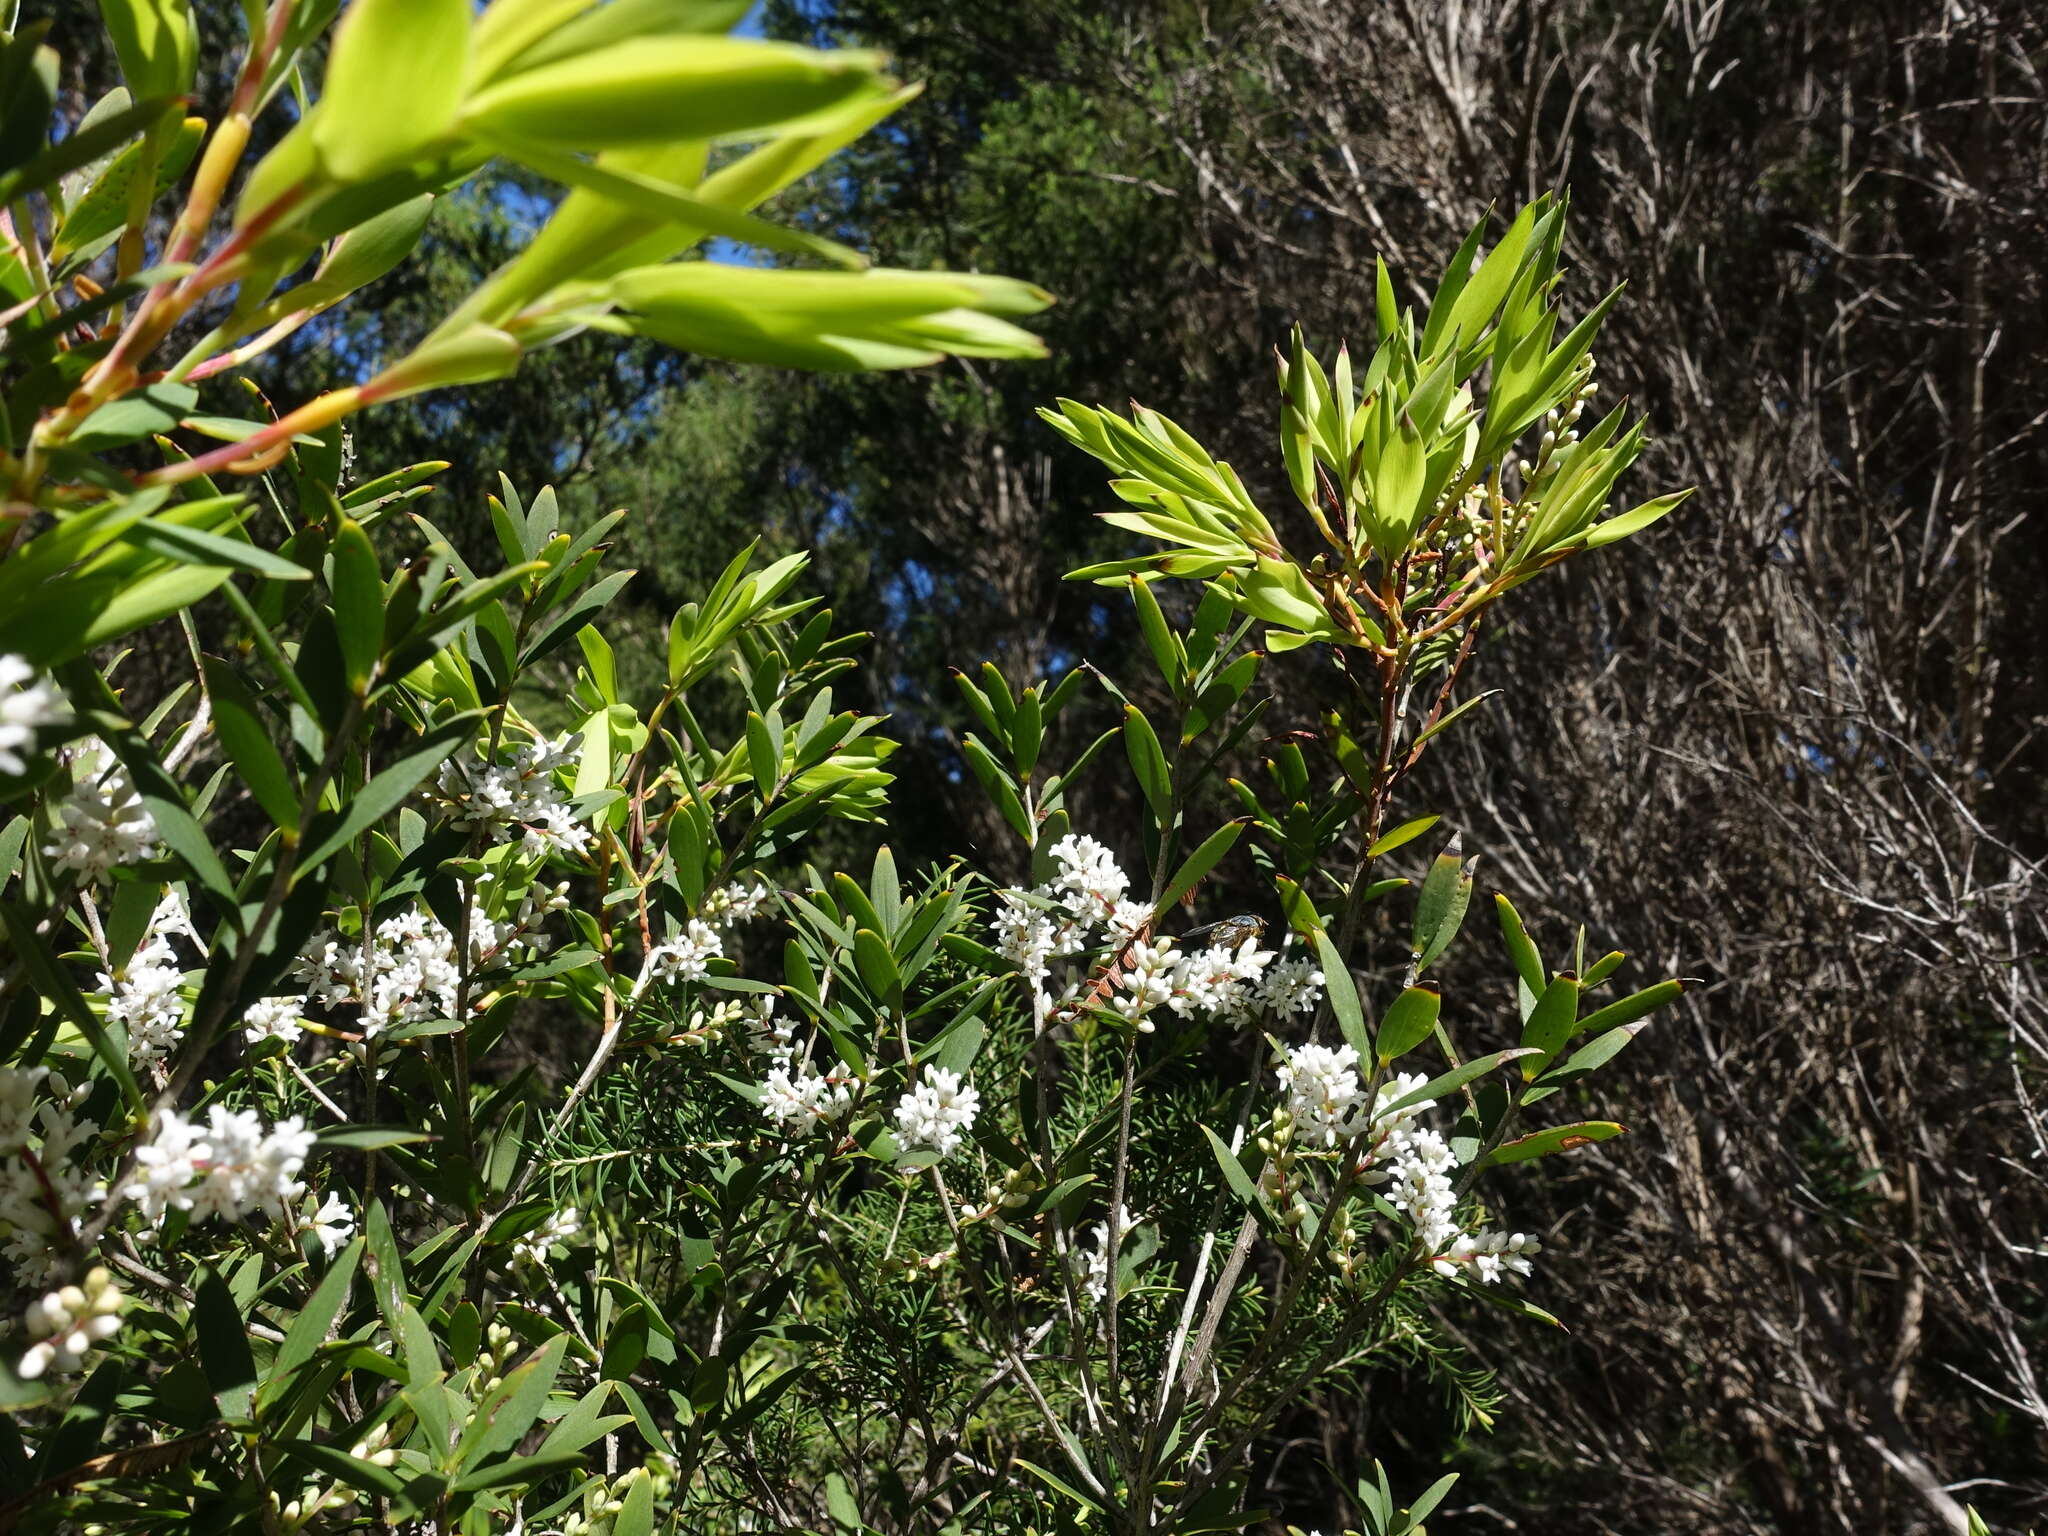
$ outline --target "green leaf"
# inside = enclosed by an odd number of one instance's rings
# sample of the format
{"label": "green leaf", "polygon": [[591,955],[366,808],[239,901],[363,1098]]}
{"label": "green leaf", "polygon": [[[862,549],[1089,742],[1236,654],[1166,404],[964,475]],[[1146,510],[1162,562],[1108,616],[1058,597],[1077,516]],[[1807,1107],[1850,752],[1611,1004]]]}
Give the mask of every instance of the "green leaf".
{"label": "green leaf", "polygon": [[1043,721],[1037,688],[1026,688],[1018,697],[1012,719],[1010,737],[1014,759],[1020,776],[1028,779],[1036,766],[1043,740]]}
{"label": "green leaf", "polygon": [[366,692],[376,667],[385,628],[382,575],[375,551],[363,529],[352,519],[344,518],[330,545],[334,620],[347,680],[359,697]]}
{"label": "green leaf", "polygon": [[191,92],[196,75],[199,42],[190,0],[98,0],[101,17],[114,46],[124,82],[138,96],[177,96]]}
{"label": "green leaf", "polygon": [[267,1374],[263,1389],[266,1399],[287,1382],[293,1373],[319,1350],[347,1303],[366,1242],[359,1236],[348,1243],[336,1257],[304,1306],[297,1311]]}
{"label": "green leaf", "polygon": [[299,862],[301,879],[318,869],[328,858],[352,842],[358,835],[392,811],[461,744],[475,737],[475,715],[465,714],[451,718],[425,734],[407,755],[392,760],[359,791],[347,798],[339,818]]}
{"label": "green leaf", "polygon": [[1692,487],[1681,491],[1661,496],[1593,526],[1583,539],[1584,548],[1595,549],[1631,536],[1660,520],[1688,499],[1694,492]]}
{"label": "green leaf", "polygon": [[1413,1050],[1434,1033],[1441,1009],[1441,994],[1435,986],[1425,985],[1406,988],[1389,1007],[1380,1024],[1374,1047],[1378,1061],[1383,1066]]}
{"label": "green leaf", "polygon": [[312,144],[326,173],[339,182],[362,182],[404,168],[451,135],[461,105],[469,56],[471,0],[352,0],[334,34],[321,98],[310,118]]}
{"label": "green leaf", "polygon": [[1614,1122],[1587,1121],[1545,1129],[1504,1143],[1492,1151],[1485,1159],[1485,1166],[1506,1165],[1570,1151],[1618,1137],[1626,1132],[1626,1127]]}
{"label": "green leaf", "polygon": [[1413,933],[1413,973],[1419,976],[1448,946],[1460,928],[1469,902],[1473,883],[1469,865],[1460,864],[1460,841],[1456,836],[1433,864],[1418,896]]}
{"label": "green leaf", "polygon": [[1244,829],[1245,821],[1240,819],[1226,824],[1208,837],[1182,864],[1173,876],[1155,906],[1155,910],[1166,911],[1192,891],[1232,847]]}
{"label": "green leaf", "polygon": [[1362,1005],[1350,969],[1326,933],[1319,928],[1313,935],[1325,981],[1325,988],[1335,1017],[1346,1042],[1357,1052],[1361,1061],[1372,1060],[1373,1042],[1365,1021]]}
{"label": "green leaf", "polygon": [[271,739],[254,696],[224,662],[208,656],[203,660],[203,671],[214,714],[215,730],[231,762],[275,826],[297,830],[302,799],[284,760]]}
{"label": "green leaf", "polygon": [[463,122],[540,143],[589,150],[696,139],[761,138],[770,130],[822,125],[828,115],[890,92],[892,84],[881,72],[881,55],[853,50],[820,51],[789,44],[720,36],[659,36],[634,38],[525,71],[484,87],[462,110]]}
{"label": "green leaf", "polygon": [[1544,1082],[1546,1086],[1572,1081],[1602,1067],[1632,1042],[1636,1035],[1649,1026],[1641,1022],[1620,1025],[1604,1031],[1574,1052],[1559,1066],[1545,1075]]}
{"label": "green leaf", "polygon": [[397,1126],[345,1126],[322,1132],[316,1139],[316,1147],[323,1150],[345,1149],[368,1150],[432,1141],[436,1138],[430,1133]]}
{"label": "green leaf", "polygon": [[70,446],[83,452],[101,452],[175,429],[197,402],[197,388],[179,384],[157,384],[133,390],[94,411],[81,423],[68,440]]}
{"label": "green leaf", "polygon": [[828,1474],[825,1484],[827,1511],[835,1523],[845,1531],[858,1532],[864,1528],[858,1505],[842,1475],[835,1473]]}
{"label": "green leaf", "polygon": [[1525,1019],[1546,986],[1546,975],[1538,950],[1529,936],[1519,914],[1505,895],[1497,893],[1495,899],[1503,940],[1517,973],[1521,1017]]}
{"label": "green leaf", "polygon": [[515,136],[493,135],[502,153],[565,185],[586,190],[656,223],[673,223],[690,232],[692,241],[707,235],[788,254],[815,257],[855,270],[867,265],[866,258],[851,248],[803,230],[785,227],[706,199],[660,179],[637,172],[607,156],[594,162],[555,150],[543,142]]}
{"label": "green leaf", "polygon": [[628,1474],[626,1490],[619,1513],[612,1521],[611,1536],[653,1536],[655,1525],[655,1505],[653,1485],[644,1468],[638,1468]]}
{"label": "green leaf", "polygon": [[1525,1081],[1532,1080],[1571,1036],[1577,1017],[1580,988],[1577,976],[1565,971],[1552,979],[1543,990],[1523,1027],[1520,1044],[1535,1054],[1524,1061],[1522,1071]]}
{"label": "green leaf", "polygon": [[894,1007],[900,1007],[902,999],[902,981],[894,958],[881,935],[863,926],[855,932],[855,959],[862,981],[876,997]]}
{"label": "green leaf", "polygon": [[230,538],[162,520],[146,519],[130,527],[123,536],[124,541],[182,564],[243,570],[275,580],[308,581],[312,573],[304,567],[240,539]]}
{"label": "green leaf", "polygon": [[458,1452],[459,1464],[466,1469],[513,1448],[540,1418],[570,1340],[566,1333],[556,1335],[531,1358],[513,1370],[481,1402],[464,1433]]}
{"label": "green leaf", "polygon": [[[52,245],[50,266],[61,266],[71,253],[113,234],[126,224],[130,197],[142,172],[148,140],[132,143],[99,173],[90,188],[67,208]],[[186,117],[172,141],[153,159],[154,183],[152,200],[176,183],[196,155],[207,126],[203,118]],[[158,274],[142,287],[149,287],[174,275],[154,268]]]}
{"label": "green leaf", "polygon": [[11,202],[33,192],[51,186],[70,173],[93,163],[160,119],[175,103],[166,97],[151,97],[66,136],[5,175],[0,175],[0,203]]}
{"label": "green leaf", "polygon": [[196,1289],[192,1315],[200,1361],[223,1417],[237,1420],[246,1416],[257,1379],[246,1323],[228,1285],[211,1269],[203,1269]]}
{"label": "green leaf", "polygon": [[1255,1181],[1245,1168],[1238,1154],[1231,1151],[1227,1144],[1206,1125],[1201,1125],[1201,1129],[1211,1148],[1212,1152],[1229,1188],[1248,1210],[1263,1217],[1266,1213],[1265,1204]]}
{"label": "green leaf", "polygon": [[1433,1102],[1458,1089],[1502,1065],[1529,1055],[1528,1051],[1517,1048],[1496,1052],[1463,1064],[1431,1080],[1379,1111],[1380,1119],[1404,1109]]}
{"label": "green leaf", "polygon": [[570,1451],[542,1452],[495,1462],[463,1474],[449,1485],[451,1492],[463,1493],[523,1484],[536,1484],[557,1472],[587,1465],[590,1458],[580,1452]]}
{"label": "green leaf", "polygon": [[781,751],[780,731],[770,731],[769,725],[758,712],[748,711],[745,730],[749,767],[754,781],[757,798],[765,803],[773,797],[780,779]]}
{"label": "green leaf", "polygon": [[1367,851],[1367,858],[1376,859],[1400,847],[1426,832],[1441,819],[1440,815],[1430,814],[1406,822],[1383,835]]}
{"label": "green leaf", "polygon": [[1168,626],[1162,610],[1149,585],[1135,575],[1130,578],[1133,601],[1138,615],[1140,630],[1168,688],[1178,695],[1183,685],[1187,662],[1181,645]]}
{"label": "green leaf", "polygon": [[74,980],[36,929],[35,920],[14,902],[0,900],[0,926],[4,926],[11,947],[24,968],[34,993],[52,1005],[87,1041],[109,1077],[118,1085],[124,1100],[139,1122],[147,1112],[147,1103],[130,1070],[125,1052],[116,1048],[97,1017],[87,1005]]}
{"label": "green leaf", "polygon": [[1203,690],[1189,709],[1182,736],[1183,745],[1190,743],[1229,713],[1253,682],[1264,659],[1264,652],[1250,651],[1234,660]]}
{"label": "green leaf", "polygon": [[1673,979],[1664,981],[1607,1005],[1578,1021],[1572,1034],[1597,1033],[1637,1021],[1676,1000],[1685,990],[1683,982]]}
{"label": "green leaf", "polygon": [[1475,696],[1452,708],[1419,735],[1411,749],[1411,753],[1419,751],[1422,746],[1451,725],[1469,711],[1498,695],[1504,690],[1494,689]]}
{"label": "green leaf", "polygon": [[1141,789],[1155,814],[1163,818],[1169,814],[1172,806],[1172,790],[1170,772],[1157,735],[1143,714],[1133,705],[1126,705],[1124,734],[1127,753]]}
{"label": "green leaf", "polygon": [[1055,1490],[1092,1511],[1100,1514],[1102,1506],[1097,1500],[1081,1492],[1051,1472],[1031,1461],[1018,1457],[1014,1463],[1029,1472]]}
{"label": "green leaf", "polygon": [[1443,1477],[1433,1484],[1405,1510],[1409,1531],[1419,1531],[1422,1522],[1433,1512],[1459,1478],[1459,1474],[1453,1473]]}
{"label": "green leaf", "polygon": [[394,1472],[351,1456],[334,1446],[302,1439],[290,1439],[282,1442],[279,1447],[285,1455],[309,1464],[361,1492],[394,1501],[402,1499],[406,1485]]}

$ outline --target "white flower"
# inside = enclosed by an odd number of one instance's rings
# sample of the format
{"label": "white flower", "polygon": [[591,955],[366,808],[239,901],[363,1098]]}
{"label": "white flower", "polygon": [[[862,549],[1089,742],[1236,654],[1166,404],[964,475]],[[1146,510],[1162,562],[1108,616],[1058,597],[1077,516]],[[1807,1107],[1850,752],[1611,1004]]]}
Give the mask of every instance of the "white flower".
{"label": "white flower", "polygon": [[514,1242],[515,1257],[542,1267],[547,1263],[548,1249],[557,1244],[567,1244],[582,1231],[580,1212],[575,1206],[565,1206],[550,1216],[539,1229]]}
{"label": "white flower", "polygon": [[851,1106],[854,1086],[859,1081],[845,1062],[840,1060],[830,1074],[818,1075],[786,1063],[772,1068],[765,1079],[761,1110],[776,1131],[788,1137],[805,1137],[823,1121],[841,1118]]}
{"label": "white flower", "polygon": [[752,1006],[753,1017],[748,1021],[748,1043],[750,1048],[779,1061],[787,1060],[794,1052],[795,1021],[777,1018],[774,1012],[774,999],[767,995],[758,995]]}
{"label": "white flower", "polygon": [[[355,1004],[361,1008],[361,1028],[366,1040],[400,1024],[453,1016],[461,975],[454,936],[433,916],[417,906],[377,925],[368,941],[328,933],[315,936],[301,952],[294,966],[294,976],[307,986],[307,1001],[327,1006]],[[481,935],[473,932],[473,939],[493,937],[487,922]]]}
{"label": "white flower", "polygon": [[37,1089],[48,1075],[48,1068],[38,1067],[26,1069],[0,1068],[0,1156],[17,1153],[25,1146],[32,1131],[37,1104]]}
{"label": "white flower", "polygon": [[128,1052],[131,1064],[156,1064],[169,1054],[184,1033],[183,973],[168,943],[159,935],[143,946],[129,962],[124,976],[118,979],[101,972],[98,982],[106,995],[106,1021],[124,1025],[128,1033]]}
{"label": "white flower", "polygon": [[575,736],[566,735],[554,741],[544,737],[511,748],[509,762],[451,757],[437,773],[436,788],[457,824],[484,828],[506,836],[517,830],[524,855],[536,858],[557,852],[582,853],[590,843],[591,830],[577,819],[569,799],[556,780],[556,774],[573,767],[578,747]]}
{"label": "white flower", "polygon": [[980,1103],[978,1091],[949,1069],[936,1068],[926,1071],[917,1085],[900,1099],[895,1109],[898,1140],[905,1150],[928,1148],[948,1157],[960,1147],[964,1134],[972,1128]]}
{"label": "white flower", "polygon": [[1000,893],[1000,907],[991,921],[998,953],[1015,964],[1035,986],[1048,975],[1050,959],[1055,952],[1056,934],[1054,922],[1045,912],[1031,904],[1019,892],[1006,890]]}
{"label": "white flower", "polygon": [[1281,1015],[1297,1012],[1312,1012],[1318,1005],[1325,982],[1324,974],[1314,961],[1305,957],[1285,959],[1270,967],[1256,988],[1255,1001],[1258,1009]]}
{"label": "white flower", "polygon": [[1052,848],[1052,857],[1062,867],[1051,883],[1054,892],[1070,898],[1069,904],[1096,920],[1107,919],[1123,900],[1130,880],[1107,847],[1091,837],[1069,833]]}
{"label": "white flower", "polygon": [[1132,945],[1113,1005],[1115,1011],[1136,1024],[1140,1033],[1149,1033],[1155,1027],[1146,1017],[1152,1010],[1171,1001],[1176,977],[1180,970],[1170,937]]}
{"label": "white flower", "polygon": [[702,919],[691,918],[682,934],[656,947],[647,954],[643,976],[666,983],[700,980],[708,974],[708,961],[723,955],[723,942],[719,933]]}
{"label": "white flower", "polygon": [[[1074,1259],[1083,1294],[1090,1303],[1100,1304],[1107,1296],[1109,1280],[1108,1250],[1110,1241],[1107,1220],[1093,1225],[1088,1234],[1093,1240],[1093,1247],[1083,1245],[1076,1248]],[[1120,1255],[1128,1252],[1132,1233],[1137,1223],[1127,1207],[1122,1209],[1119,1217],[1118,1244]]]}
{"label": "white flower", "polygon": [[[91,1091],[90,1083],[73,1090],[61,1076],[40,1067],[26,1070],[0,1070],[0,1154],[0,1189],[0,1228],[7,1233],[0,1246],[18,1284],[34,1284],[52,1271],[60,1255],[60,1237],[75,1237],[79,1229],[78,1214],[98,1197],[99,1185],[88,1169],[73,1161],[75,1152],[100,1134],[98,1124],[73,1113]],[[33,1169],[28,1158],[15,1156],[39,1136]],[[39,1085],[47,1094],[39,1104],[35,1096]]]}
{"label": "white flower", "polygon": [[44,853],[61,869],[75,870],[91,882],[103,877],[114,867],[141,862],[154,854],[159,844],[158,830],[150,812],[142,803],[123,768],[101,740],[86,737],[63,751],[73,779],[71,793],[55,807],[54,840],[44,846]]}
{"label": "white flower", "polygon": [[35,671],[21,656],[0,654],[0,775],[19,775],[27,771],[27,756],[35,751],[37,731],[61,722],[64,714],[57,694],[45,681],[37,681]]}
{"label": "white flower", "polygon": [[1329,1148],[1355,1132],[1351,1121],[1361,1106],[1361,1086],[1357,1071],[1359,1060],[1355,1049],[1348,1045],[1334,1048],[1309,1043],[1290,1050],[1276,1074],[1288,1098],[1287,1107],[1305,1141]]}
{"label": "white flower", "polygon": [[1497,1284],[1505,1272],[1526,1276],[1533,1272],[1528,1256],[1540,1252],[1541,1244],[1536,1237],[1520,1233],[1508,1234],[1483,1228],[1475,1233],[1460,1235],[1451,1243],[1448,1253],[1433,1260],[1434,1267],[1444,1275],[1454,1274],[1457,1262],[1469,1262],[1480,1283]]}
{"label": "white flower", "polygon": [[324,1256],[330,1258],[348,1242],[355,1230],[355,1221],[351,1208],[337,1195],[329,1194],[311,1218],[309,1229],[320,1244]]}
{"label": "white flower", "polygon": [[303,1000],[291,997],[273,997],[259,1000],[245,1012],[242,1022],[246,1040],[253,1045],[273,1038],[282,1040],[289,1044],[296,1043],[304,1033],[300,1013]]}
{"label": "white flower", "polygon": [[773,897],[773,889],[764,881],[756,879],[750,887],[737,883],[723,887],[708,894],[702,904],[701,916],[705,921],[722,930],[729,930],[752,919]]}
{"label": "white flower", "polygon": [[279,1219],[286,1204],[305,1191],[296,1178],[316,1139],[300,1117],[289,1117],[266,1131],[256,1111],[237,1111],[215,1104],[204,1128],[169,1110],[163,1113],[150,1143],[137,1151],[135,1180],[123,1193],[138,1203],[146,1219],[156,1224],[171,1207],[192,1212],[195,1222],[217,1217],[231,1219],[252,1209]]}
{"label": "white flower", "polygon": [[34,1380],[52,1369],[64,1374],[79,1370],[89,1350],[119,1331],[122,1295],[107,1269],[95,1266],[80,1283],[45,1295],[29,1305],[24,1321],[31,1336],[37,1340],[24,1355],[17,1369],[23,1379]]}
{"label": "white flower", "polygon": [[1153,920],[1155,914],[1152,906],[1148,903],[1122,899],[1114,905],[1106,919],[1107,936],[1112,943],[1121,944],[1128,941]]}

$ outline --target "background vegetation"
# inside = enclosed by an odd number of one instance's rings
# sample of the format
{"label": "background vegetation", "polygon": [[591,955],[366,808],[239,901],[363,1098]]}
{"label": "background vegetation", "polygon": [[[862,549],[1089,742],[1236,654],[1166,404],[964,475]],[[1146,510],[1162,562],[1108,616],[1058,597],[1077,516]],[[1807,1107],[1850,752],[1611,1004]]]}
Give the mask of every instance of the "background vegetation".
{"label": "background vegetation", "polygon": [[[1652,969],[1700,977],[1675,1026],[1646,1037],[1610,1079],[1615,1112],[1644,1133],[1529,1178],[1518,1219],[1539,1231],[1535,1200],[1602,1264],[1544,1274],[1530,1296],[1588,1329],[1525,1342],[1503,1384],[1519,1402],[1496,1435],[1460,1433],[1433,1389],[1302,1403],[1261,1463],[1303,1488],[1376,1454],[1410,1481],[1452,1456],[1466,1475],[1438,1519],[1461,1530],[1710,1532],[1942,1530],[1965,1498],[2013,1530],[2048,1511],[2043,1075],[2048,1058],[2048,671],[2042,665],[2048,400],[2048,19],[2024,0],[1881,0],[1825,9],[1785,0],[1517,0],[963,6],[945,0],[777,1],[768,31],[881,45],[926,93],[783,215],[906,265],[1027,273],[1062,297],[1043,325],[1053,360],[845,382],[574,343],[543,354],[515,379],[361,419],[354,450],[375,465],[433,457],[452,432],[469,445],[434,514],[457,538],[499,467],[523,486],[555,481],[571,519],[630,506],[623,550],[648,635],[740,537],[811,549],[839,617],[878,636],[857,703],[936,751],[898,756],[897,848],[1002,859],[999,827],[949,749],[965,726],[943,667],[985,654],[1020,686],[1059,665],[1136,646],[1127,608],[1058,576],[1105,543],[1099,476],[1031,414],[1051,394],[1157,403],[1248,474],[1263,464],[1271,340],[1297,319],[1318,348],[1371,333],[1372,262],[1434,273],[1481,212],[1572,185],[1571,291],[1581,303],[1631,277],[1598,359],[1604,389],[1634,396],[1654,426],[1645,479],[1702,489],[1655,537],[1572,569],[1480,644],[1476,672],[1523,679],[1426,767],[1418,795],[1465,832],[1531,923],[1565,911]],[[331,329],[310,328],[263,376],[281,409],[311,394],[352,346],[419,335],[546,207],[534,188],[499,179],[440,208],[423,253]],[[1116,824],[1106,780],[1076,823]]]}

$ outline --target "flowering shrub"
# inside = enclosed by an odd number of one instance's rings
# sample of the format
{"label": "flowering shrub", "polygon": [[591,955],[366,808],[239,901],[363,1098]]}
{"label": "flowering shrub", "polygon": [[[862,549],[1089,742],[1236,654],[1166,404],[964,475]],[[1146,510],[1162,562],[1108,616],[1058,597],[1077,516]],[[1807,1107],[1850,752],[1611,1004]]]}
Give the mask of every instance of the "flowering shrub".
{"label": "flowering shrub", "polygon": [[[907,873],[880,847],[861,875],[804,864],[812,834],[885,814],[894,744],[833,694],[861,645],[800,592],[806,558],[741,555],[671,623],[660,686],[633,693],[607,636],[609,518],[566,529],[551,491],[493,501],[496,552],[458,551],[415,509],[434,465],[352,477],[338,422],[396,393],[495,376],[574,327],[644,334],[720,357],[812,367],[902,367],[947,353],[1026,355],[1036,290],[987,276],[740,269],[671,259],[706,233],[831,260],[857,257],[750,213],[901,100],[872,60],[723,37],[739,5],[356,0],[333,33],[323,89],[242,182],[225,236],[208,246],[256,112],[290,86],[334,5],[259,6],[227,119],[185,120],[196,43],[179,0],[110,0],[103,8],[133,90],[50,143],[43,111],[6,115],[7,502],[0,574],[0,1224],[17,1327],[0,1340],[8,1528],[500,1531],[1216,1531],[1258,1522],[1249,1458],[1291,1400],[1389,1363],[1428,1362],[1475,1420],[1492,1412],[1481,1371],[1434,1320],[1477,1305],[1551,1322],[1519,1289],[1545,1263],[1595,1262],[1508,1220],[1513,1165],[1611,1139],[1588,1085],[1680,986],[1616,987],[1622,955],[1551,957],[1499,897],[1500,995],[1432,979],[1465,936],[1476,871],[1457,844],[1399,874],[1438,818],[1392,813],[1428,745],[1481,700],[1461,694],[1483,617],[1545,567],[1648,527],[1681,498],[1608,512],[1643,435],[1619,408],[1585,429],[1601,305],[1560,337],[1562,204],[1527,207],[1481,260],[1479,229],[1419,316],[1380,273],[1377,349],[1326,370],[1298,335],[1280,362],[1281,462],[1300,507],[1291,544],[1233,473],[1166,417],[1062,404],[1047,420],[1114,471],[1112,523],[1164,547],[1076,573],[1127,593],[1156,678],[962,676],[966,763],[1016,838],[1017,884],[961,863]],[[196,391],[404,258],[433,199],[499,154],[572,188],[541,235],[417,350],[270,422],[198,415]],[[1337,705],[1284,729],[1259,681],[1271,666],[1331,669]],[[1361,1530],[1417,1531],[1451,1480],[1400,1503],[1382,1473],[1356,1493]],[[1122,763],[1137,822],[1075,827],[1076,785]],[[54,67],[29,33],[0,42],[0,71],[47,108]],[[1225,860],[1272,895],[1260,913],[1195,912]],[[260,541],[219,477],[257,477],[285,533]],[[147,194],[197,164],[153,268]],[[755,143],[706,174],[710,140]]]}

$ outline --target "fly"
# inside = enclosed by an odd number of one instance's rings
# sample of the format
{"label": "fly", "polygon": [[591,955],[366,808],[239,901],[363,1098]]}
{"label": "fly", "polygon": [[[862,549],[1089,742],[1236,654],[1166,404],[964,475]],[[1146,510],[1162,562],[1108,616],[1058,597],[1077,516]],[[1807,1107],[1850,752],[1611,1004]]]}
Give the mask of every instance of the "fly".
{"label": "fly", "polygon": [[1209,946],[1235,951],[1248,941],[1257,941],[1263,934],[1267,925],[1264,919],[1255,915],[1241,914],[1190,930],[1180,936],[1183,945],[1191,945],[1199,941]]}

